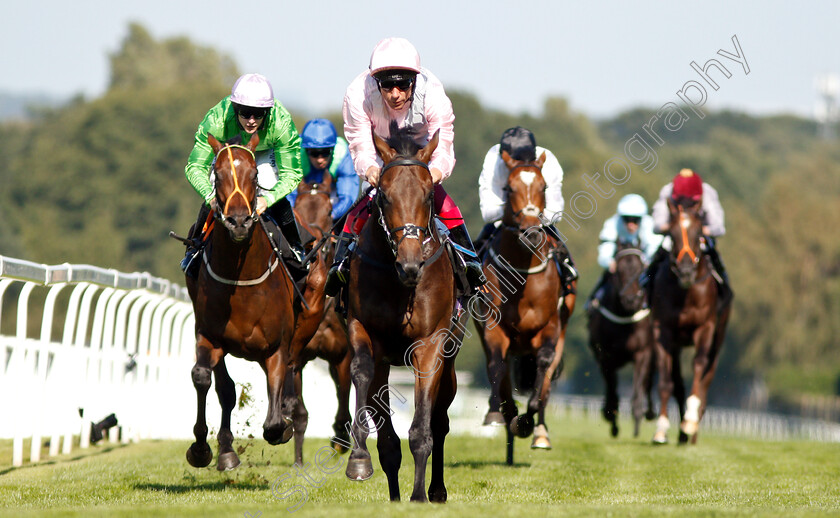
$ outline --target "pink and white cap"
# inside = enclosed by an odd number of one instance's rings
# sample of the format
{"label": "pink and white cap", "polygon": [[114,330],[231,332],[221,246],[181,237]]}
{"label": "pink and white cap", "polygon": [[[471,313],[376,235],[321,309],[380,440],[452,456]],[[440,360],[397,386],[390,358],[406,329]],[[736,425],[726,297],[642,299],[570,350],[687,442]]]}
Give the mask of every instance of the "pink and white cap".
{"label": "pink and white cap", "polygon": [[419,54],[413,45],[407,40],[403,38],[392,37],[381,40],[375,47],[372,53],[370,61],[370,70],[371,74],[375,74],[380,71],[390,69],[406,69],[420,74],[420,58]]}
{"label": "pink and white cap", "polygon": [[274,104],[274,97],[273,90],[270,83],[266,77],[255,73],[246,74],[237,79],[231,91],[231,101],[238,104],[246,106],[264,108],[271,108]]}

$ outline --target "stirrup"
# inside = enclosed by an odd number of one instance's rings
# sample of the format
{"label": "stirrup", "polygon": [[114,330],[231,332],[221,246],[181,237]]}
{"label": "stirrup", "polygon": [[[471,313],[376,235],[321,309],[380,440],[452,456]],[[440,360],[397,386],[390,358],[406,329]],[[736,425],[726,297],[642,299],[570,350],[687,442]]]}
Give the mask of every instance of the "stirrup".
{"label": "stirrup", "polygon": [[200,258],[201,249],[195,248],[187,248],[184,258],[180,262],[180,267],[186,276],[193,279],[197,278],[200,265],[200,261],[196,259]]}

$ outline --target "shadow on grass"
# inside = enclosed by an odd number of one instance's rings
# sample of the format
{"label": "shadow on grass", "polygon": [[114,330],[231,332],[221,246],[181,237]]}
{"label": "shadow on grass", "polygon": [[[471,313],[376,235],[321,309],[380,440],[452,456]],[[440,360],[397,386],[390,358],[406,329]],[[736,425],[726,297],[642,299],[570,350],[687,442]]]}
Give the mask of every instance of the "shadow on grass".
{"label": "shadow on grass", "polygon": [[491,466],[498,466],[512,468],[512,469],[519,468],[527,468],[531,467],[531,463],[519,462],[514,462],[513,465],[508,465],[504,460],[494,461],[489,461],[470,460],[468,461],[457,461],[445,463],[445,466],[451,468],[461,468],[480,469]]}
{"label": "shadow on grass", "polygon": [[236,481],[238,482],[224,481],[190,484],[167,484],[151,483],[135,484],[133,489],[144,491],[176,493],[174,494],[188,493],[194,491],[224,491],[228,488],[234,486],[238,489],[257,490],[266,490],[270,489],[270,485],[265,483],[259,483]]}
{"label": "shadow on grass", "polygon": [[10,466],[4,469],[0,470],[0,477],[9,473],[24,469],[53,465],[61,465],[105,454],[115,450],[130,446],[127,444],[117,444],[115,445],[109,445],[98,451],[90,451],[80,454],[76,454],[71,457],[60,459],[55,459],[26,464],[18,467]]}

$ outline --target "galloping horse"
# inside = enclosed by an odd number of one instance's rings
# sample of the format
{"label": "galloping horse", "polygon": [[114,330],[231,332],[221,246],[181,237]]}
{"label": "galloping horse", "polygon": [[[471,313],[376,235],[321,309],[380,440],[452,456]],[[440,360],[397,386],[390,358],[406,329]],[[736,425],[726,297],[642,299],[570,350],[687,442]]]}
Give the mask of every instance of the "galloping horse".
{"label": "galloping horse", "polygon": [[267,376],[269,403],[263,436],[271,445],[287,442],[293,434],[293,413],[297,400],[294,388],[295,362],[300,351],[315,331],[323,313],[323,286],[326,276],[324,262],[319,258],[311,265],[304,294],[305,304],[295,303],[292,281],[264,229],[256,212],[257,174],[254,152],[260,138],[255,133],[246,145],[222,144],[210,134],[207,141],[216,155],[214,167],[217,210],[213,224],[223,227],[211,232],[197,279],[187,278],[187,287],[193,302],[196,330],[196,363],[192,370],[192,378],[198,396],[197,417],[194,432],[196,440],[187,451],[187,460],[193,467],[205,467],[212,461],[212,452],[206,440],[208,430],[205,417],[206,396],[211,384],[211,370],[215,375],[217,392],[222,410],[222,419],[218,436],[219,448],[217,470],[237,468],[239,460],[232,446],[233,437],[230,427],[230,414],[236,402],[235,386],[227,371],[224,358],[226,354],[258,362]]}
{"label": "galloping horse", "polygon": [[409,432],[409,445],[415,465],[412,501],[427,502],[425,481],[427,461],[432,455],[432,474],[427,500],[445,502],[447,495],[444,480],[444,439],[449,430],[448,409],[456,393],[454,362],[464,329],[450,330],[452,318],[457,309],[454,270],[446,257],[444,244],[436,233],[433,219],[434,189],[428,163],[438,143],[437,131],[426,147],[419,149],[407,132],[398,131],[392,123],[391,136],[387,143],[373,133],[376,150],[384,162],[370,217],[363,228],[350,268],[347,327],[354,357],[351,363],[351,373],[357,396],[353,434],[355,442],[345,473],[352,480],[370,479],[373,469],[366,443],[369,430],[364,424],[368,420],[359,414],[368,412],[378,431],[377,445],[381,466],[387,477],[390,500],[400,500],[398,473],[402,458],[400,443],[391,421],[388,379],[391,365],[406,365],[413,368],[415,375],[415,413]]}
{"label": "galloping horse", "polygon": [[[638,280],[645,269],[643,250],[626,243],[617,243],[615,257],[616,269],[614,273],[609,273],[602,298],[593,300],[588,312],[589,345],[599,365],[606,384],[603,416],[611,425],[611,436],[618,436],[617,414],[619,406],[619,397],[617,391],[617,371],[628,362],[634,363],[632,409],[634,421],[634,437],[638,437],[642,417],[652,420],[655,416],[652,406],[651,391],[654,357],[652,325],[649,310],[645,306],[645,293]],[[647,400],[647,411],[643,407],[643,399]]]}
{"label": "galloping horse", "polygon": [[[708,391],[715,372],[731,307],[731,298],[720,307],[721,295],[708,257],[701,252],[702,219],[698,202],[684,201],[676,204],[669,199],[670,221],[669,235],[672,243],[668,262],[664,261],[654,275],[652,291],[652,309],[655,344],[659,375],[660,415],[653,440],[655,444],[667,444],[668,418],[668,401],[673,393],[677,401],[681,419],[679,443],[696,442],[699,423],[706,408]],[[681,347],[694,344],[693,379],[690,395],[686,401],[679,359]]]}
{"label": "galloping horse", "polygon": [[[507,464],[513,465],[513,436],[526,437],[534,433],[531,448],[551,449],[544,415],[552,381],[559,376],[567,326],[575,304],[574,290],[564,297],[561,277],[553,259],[554,254],[563,253],[564,249],[554,248],[547,232],[542,228],[539,216],[544,209],[546,183],[540,170],[546,158],[544,153],[534,162],[523,162],[512,159],[507,152],[502,152],[502,158],[510,171],[506,187],[508,197],[503,214],[501,230],[491,239],[484,267],[491,295],[491,308],[481,314],[490,315],[489,319],[474,318],[487,360],[487,371],[491,386],[489,409],[483,424],[505,425],[507,433]],[[519,415],[513,398],[509,365],[515,356],[519,359],[519,390],[532,390],[525,414]],[[534,414],[538,414],[538,426],[534,428]]]}
{"label": "galloping horse", "polygon": [[[349,402],[351,381],[350,376],[350,363],[352,356],[346,331],[335,310],[335,299],[331,297],[326,301],[323,319],[317,331],[301,353],[299,361],[300,368],[296,373],[295,380],[296,390],[299,396],[298,410],[302,416],[308,416],[301,394],[302,379],[301,372],[306,363],[316,358],[321,358],[329,363],[329,372],[335,384],[338,403],[338,407],[333,426],[335,437],[350,445],[349,428],[351,421]],[[319,243],[326,237],[330,236],[332,221],[332,205],[330,196],[333,177],[326,170],[321,183],[300,182],[294,210],[309,227]],[[301,427],[295,426],[295,458],[297,464],[302,465],[302,449],[303,437],[306,426],[305,422]],[[335,250],[328,237],[326,243],[319,249],[325,264],[331,264]],[[333,439],[332,446],[341,453],[346,453],[347,447]]]}

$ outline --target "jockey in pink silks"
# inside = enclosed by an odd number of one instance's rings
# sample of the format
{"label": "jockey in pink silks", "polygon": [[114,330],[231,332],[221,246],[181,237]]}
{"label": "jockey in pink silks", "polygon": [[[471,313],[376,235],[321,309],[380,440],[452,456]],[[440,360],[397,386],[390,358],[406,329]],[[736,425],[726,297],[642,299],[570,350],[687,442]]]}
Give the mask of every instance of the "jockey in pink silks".
{"label": "jockey in pink silks", "polygon": [[[430,160],[429,167],[435,187],[435,213],[448,229],[450,238],[464,262],[470,292],[477,290],[484,282],[482,271],[460,211],[452,199],[443,189],[441,182],[451,175],[456,161],[454,154],[454,116],[451,103],[439,79],[426,68],[421,67],[419,54],[410,42],[402,38],[388,38],[379,42],[372,52],[369,68],[357,76],[346,89],[343,106],[344,130],[357,175],[376,188],[383,162],[377,155],[371,135],[372,131],[384,140],[390,138],[390,124],[395,123],[399,129],[409,127],[418,145],[425,146],[439,129],[439,143]],[[334,263],[329,271],[326,290],[328,295],[334,296],[346,281],[349,270],[348,248],[369,216],[369,203],[372,193],[349,212],[338,244]]]}

